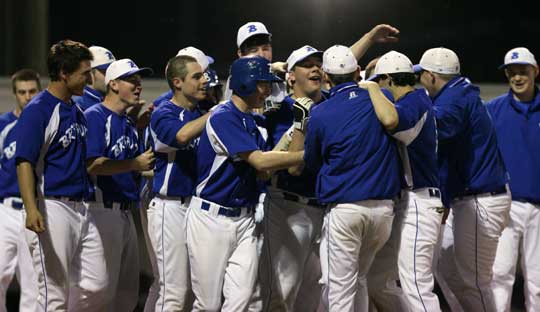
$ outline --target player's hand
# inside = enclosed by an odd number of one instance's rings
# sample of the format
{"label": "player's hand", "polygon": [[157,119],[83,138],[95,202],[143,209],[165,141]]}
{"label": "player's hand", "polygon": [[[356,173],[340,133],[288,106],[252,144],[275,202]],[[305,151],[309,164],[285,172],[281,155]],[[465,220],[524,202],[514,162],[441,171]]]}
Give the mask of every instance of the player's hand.
{"label": "player's hand", "polygon": [[283,62],[273,62],[275,63],[271,63],[271,71],[275,73],[286,73],[287,71],[287,63]]}
{"label": "player's hand", "polygon": [[153,152],[151,148],[150,148],[143,153],[135,158],[134,165],[134,170],[137,171],[147,171],[153,169],[155,161],[155,157]]}
{"label": "player's hand", "polygon": [[401,32],[398,29],[390,25],[386,24],[379,24],[374,27],[369,33],[370,37],[373,42],[384,43],[389,43],[396,42],[399,40],[396,36]]}
{"label": "player's hand", "polygon": [[154,109],[154,104],[152,103],[146,105],[146,101],[142,100],[138,103],[141,107],[140,111],[138,114],[136,123],[136,127],[138,130],[142,130],[146,128],[149,124],[151,115]]}
{"label": "player's hand", "polygon": [[450,209],[445,208],[444,210],[444,214],[443,215],[441,224],[445,224],[447,219],[449,215]]}
{"label": "player's hand", "polygon": [[26,228],[34,232],[39,233],[45,231],[45,224],[44,219],[42,215],[38,209],[29,209],[26,213]]}
{"label": "player's hand", "polygon": [[362,81],[358,83],[358,86],[363,89],[368,90],[370,89],[368,88],[380,88],[377,82],[372,81],[362,80]]}
{"label": "player's hand", "polygon": [[301,97],[296,99],[295,103],[293,105],[294,121],[294,125],[295,129],[297,129],[301,131],[305,131],[307,123],[310,113],[310,109],[314,102],[309,98],[305,97]]}

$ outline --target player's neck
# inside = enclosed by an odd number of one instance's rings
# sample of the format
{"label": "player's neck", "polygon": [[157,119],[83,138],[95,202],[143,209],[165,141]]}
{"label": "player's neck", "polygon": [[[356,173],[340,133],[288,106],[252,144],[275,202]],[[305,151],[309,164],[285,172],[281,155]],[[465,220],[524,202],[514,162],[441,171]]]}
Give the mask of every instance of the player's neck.
{"label": "player's neck", "polygon": [[105,98],[103,102],[103,105],[108,109],[114,112],[119,115],[123,115],[126,111],[129,106],[128,104],[122,101],[119,97],[113,96],[109,94]]}
{"label": "player's neck", "polygon": [[21,107],[20,107],[17,105],[13,111],[13,114],[18,118],[19,118],[22,111]]}
{"label": "player's neck", "polygon": [[525,102],[530,102],[534,99],[535,91],[534,87],[529,91],[518,94],[517,94],[513,92],[512,91],[514,99],[517,101],[527,103]]}
{"label": "player's neck", "polygon": [[48,92],[52,94],[55,97],[61,100],[66,103],[70,103],[71,98],[73,94],[69,91],[64,82],[58,81],[51,81],[48,86],[47,88]]}
{"label": "player's neck", "polygon": [[196,100],[190,99],[180,92],[175,92],[171,101],[176,105],[190,111],[194,110],[196,108],[197,104]]}
{"label": "player's neck", "polygon": [[401,98],[407,94],[413,91],[414,91],[414,87],[410,86],[397,86],[399,87],[394,87],[391,92],[393,96],[395,101],[399,100]]}
{"label": "player's neck", "polygon": [[242,112],[247,113],[249,110],[250,112],[250,107],[246,101],[242,98],[234,94],[231,96],[231,100],[234,105]]}

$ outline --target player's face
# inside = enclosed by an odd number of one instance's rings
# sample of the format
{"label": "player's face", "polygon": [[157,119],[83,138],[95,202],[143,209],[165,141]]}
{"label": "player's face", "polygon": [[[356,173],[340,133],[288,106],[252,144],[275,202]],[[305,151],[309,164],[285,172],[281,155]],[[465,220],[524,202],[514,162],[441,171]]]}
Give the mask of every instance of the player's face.
{"label": "player's face", "polygon": [[246,101],[250,107],[251,108],[262,108],[264,105],[265,99],[269,96],[270,96],[272,90],[271,83],[269,82],[262,81],[258,81],[256,85],[256,91],[252,94],[246,98]]}
{"label": "player's face", "polygon": [[505,73],[507,78],[509,82],[510,87],[515,95],[523,95],[530,96],[534,95],[535,80],[538,75],[538,68],[534,66],[530,65],[514,64],[516,65],[510,65],[505,68]]}
{"label": "player's face", "polygon": [[262,44],[264,45],[259,45],[251,47],[246,50],[246,54],[242,55],[239,54],[239,57],[246,57],[259,56],[264,58],[271,62],[273,57],[272,52],[272,45],[270,44]]}
{"label": "player's face", "polygon": [[98,91],[102,93],[106,93],[105,76],[105,72],[99,69],[92,69],[93,83],[93,88]]}
{"label": "player's face", "polygon": [[199,64],[195,62],[191,62],[186,64],[187,74],[184,80],[181,81],[180,87],[183,94],[187,97],[195,100],[200,101],[205,99],[207,95],[207,90],[206,85],[208,84],[208,80]]}
{"label": "player's face", "polygon": [[140,100],[140,96],[142,91],[142,80],[140,75],[136,74],[117,79],[118,95],[121,101],[126,103],[131,106],[138,104]]}
{"label": "player's face", "polygon": [[33,80],[27,81],[15,81],[15,96],[17,104],[20,109],[23,109],[36,94],[40,91],[37,82]]}
{"label": "player's face", "polygon": [[84,87],[91,78],[91,72],[90,61],[86,60],[80,62],[79,68],[73,72],[65,75],[65,80],[66,86],[72,95],[77,95],[82,96],[84,91]]}
{"label": "player's face", "polygon": [[423,70],[419,74],[419,81],[424,87],[428,93],[431,97],[435,96],[437,93],[437,91],[435,87],[435,77],[431,72]]}
{"label": "player's face", "polygon": [[294,80],[293,88],[295,93],[300,96],[306,96],[310,97],[314,95],[321,90],[323,73],[321,69],[322,64],[322,60],[318,57],[314,56],[310,56],[295,65],[292,72],[290,79]]}

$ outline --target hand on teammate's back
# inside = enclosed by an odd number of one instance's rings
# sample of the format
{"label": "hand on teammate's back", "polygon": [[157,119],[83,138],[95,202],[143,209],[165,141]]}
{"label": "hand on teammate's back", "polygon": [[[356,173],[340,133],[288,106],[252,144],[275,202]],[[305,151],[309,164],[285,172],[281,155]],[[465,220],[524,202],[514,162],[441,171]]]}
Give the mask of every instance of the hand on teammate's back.
{"label": "hand on teammate's back", "polygon": [[135,171],[145,171],[152,170],[154,166],[155,161],[155,157],[153,152],[151,148],[150,148],[143,153],[135,158]]}

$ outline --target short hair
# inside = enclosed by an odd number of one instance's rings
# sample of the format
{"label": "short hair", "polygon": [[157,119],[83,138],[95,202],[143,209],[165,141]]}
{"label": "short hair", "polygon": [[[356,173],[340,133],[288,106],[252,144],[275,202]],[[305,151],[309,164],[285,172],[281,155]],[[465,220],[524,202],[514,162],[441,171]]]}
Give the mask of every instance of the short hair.
{"label": "short hair", "polygon": [[16,93],[16,83],[19,81],[35,81],[39,90],[41,90],[41,87],[40,76],[38,72],[32,69],[21,69],[16,72],[11,76],[12,86],[13,93]]}
{"label": "short hair", "polygon": [[416,77],[414,73],[392,73],[387,75],[392,78],[393,84],[394,84],[398,86],[414,86],[416,83]]}
{"label": "short hair", "polygon": [[47,63],[49,75],[51,81],[59,81],[61,72],[69,74],[75,72],[79,67],[81,62],[86,60],[91,61],[93,57],[89,49],[82,43],[70,40],[63,40],[51,46],[48,56]]}
{"label": "short hair", "polygon": [[354,71],[354,72],[346,74],[331,74],[327,73],[327,75],[332,84],[337,85],[344,83],[351,82],[356,82],[355,77],[356,71]]}
{"label": "short hair", "polygon": [[240,46],[240,52],[243,56],[247,54],[249,49],[253,47],[262,45],[271,44],[271,36],[267,34],[258,34],[250,37],[243,42]]}
{"label": "short hair", "polygon": [[177,56],[170,59],[166,66],[166,77],[169,88],[173,91],[175,90],[173,82],[173,78],[179,78],[183,80],[185,79],[188,73],[187,68],[187,63],[197,62],[197,60],[193,57],[185,55]]}

